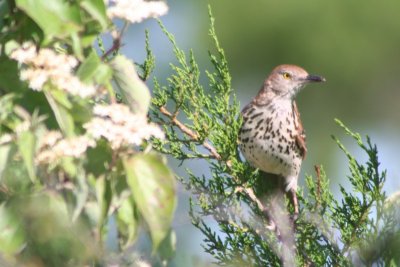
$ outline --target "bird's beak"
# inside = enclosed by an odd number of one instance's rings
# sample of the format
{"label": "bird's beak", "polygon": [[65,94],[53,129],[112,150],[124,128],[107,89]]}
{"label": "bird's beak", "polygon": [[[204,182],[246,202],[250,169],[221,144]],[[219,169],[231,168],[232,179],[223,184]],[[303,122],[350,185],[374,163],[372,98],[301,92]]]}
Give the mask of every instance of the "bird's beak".
{"label": "bird's beak", "polygon": [[311,82],[324,82],[327,80],[324,77],[315,75],[308,75],[305,79],[306,81]]}

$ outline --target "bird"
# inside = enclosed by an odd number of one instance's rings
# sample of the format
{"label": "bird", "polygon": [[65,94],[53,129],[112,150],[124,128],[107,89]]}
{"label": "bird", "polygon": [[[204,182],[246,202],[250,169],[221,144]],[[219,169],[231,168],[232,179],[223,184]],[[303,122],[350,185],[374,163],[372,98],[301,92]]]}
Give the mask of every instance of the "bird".
{"label": "bird", "polygon": [[324,77],[316,75],[310,75],[307,71],[300,67],[295,65],[284,64],[274,68],[263,84],[257,95],[241,110],[242,122],[238,135],[239,141],[239,148],[243,156],[252,167],[257,168],[263,172],[278,176],[282,188],[287,194],[294,209],[294,214],[297,215],[299,211],[297,196],[297,187],[301,165],[307,153],[305,132],[300,118],[300,114],[296,105],[295,98],[298,92],[309,83],[317,83],[327,81]]}

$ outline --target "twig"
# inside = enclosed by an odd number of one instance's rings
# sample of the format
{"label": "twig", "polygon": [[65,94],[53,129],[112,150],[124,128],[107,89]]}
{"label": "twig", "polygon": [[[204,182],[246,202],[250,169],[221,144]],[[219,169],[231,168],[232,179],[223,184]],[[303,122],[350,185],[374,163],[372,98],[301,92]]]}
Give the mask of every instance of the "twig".
{"label": "twig", "polygon": [[321,167],[319,165],[315,165],[314,168],[316,172],[317,182],[317,200],[316,198],[317,202],[317,206],[321,205],[320,204],[321,196]]}
{"label": "twig", "polygon": [[113,38],[113,45],[103,54],[101,58],[102,60],[106,60],[109,55],[113,52],[119,50],[122,44],[121,43],[122,37],[128,26],[128,23],[125,21],[123,26],[122,27],[121,31],[117,32]]}
{"label": "twig", "polygon": [[113,52],[119,50],[119,49],[121,46],[121,36],[117,36],[113,41],[113,45],[102,55],[101,59],[103,60],[107,59],[108,56]]}
{"label": "twig", "polygon": [[[199,141],[199,137],[198,134],[193,131],[186,126],[182,123],[176,118],[176,114],[174,115],[169,112],[163,105],[161,108],[160,106],[160,112],[169,118],[173,124],[179,128],[182,132],[189,136],[192,140],[197,141]],[[221,157],[214,147],[210,144],[205,141],[201,144],[208,150],[209,150],[213,158],[214,158],[220,161]]]}

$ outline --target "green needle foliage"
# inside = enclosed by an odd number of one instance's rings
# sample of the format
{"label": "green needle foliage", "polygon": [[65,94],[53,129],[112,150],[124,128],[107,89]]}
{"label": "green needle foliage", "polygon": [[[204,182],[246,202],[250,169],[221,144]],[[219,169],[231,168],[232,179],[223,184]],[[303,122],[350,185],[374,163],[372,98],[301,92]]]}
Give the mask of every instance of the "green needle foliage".
{"label": "green needle foliage", "polygon": [[[233,266],[400,266],[399,193],[388,198],[383,189],[387,173],[379,169],[378,150],[368,137],[366,141],[337,120],[338,125],[350,136],[367,155],[367,162],[360,162],[334,137],[348,159],[350,186],[341,186],[341,196],[336,200],[330,190],[329,180],[322,167],[316,167],[316,177],[306,176],[306,189],[299,191],[300,214],[294,223],[282,196],[274,202],[260,172],[243,161],[238,150],[237,135],[241,125],[240,108],[231,84],[231,77],[224,51],[217,38],[212,13],[209,35],[215,47],[208,54],[213,70],[201,71],[192,50],[188,53],[179,48],[173,35],[159,22],[171,44],[177,60],[170,65],[172,72],[165,85],[155,78],[152,98],[146,83],[155,67],[155,58],[149,46],[149,35],[146,31],[146,60],[141,64],[135,63],[120,53],[121,40],[128,25],[143,20],[133,16],[135,12],[121,12],[129,17],[116,17],[125,20],[120,30],[108,11],[119,1],[111,1],[108,7],[103,0],[9,0],[0,2],[0,266],[144,266],[150,259],[152,264],[166,266],[174,253],[176,238],[171,226],[177,199],[174,176],[161,153],[183,161],[203,162],[204,173],[199,174],[187,169],[187,176],[178,178],[192,194],[189,212],[193,223],[204,235],[203,249],[213,256],[218,265]],[[153,246],[144,264],[130,249],[137,239],[142,228]],[[115,255],[110,255],[106,245],[110,230],[116,234]],[[112,47],[105,47],[101,39],[105,34],[113,39]],[[159,1],[160,8],[167,12],[165,2]],[[163,127],[165,138],[159,128],[151,120]],[[204,74],[208,85],[200,83]],[[94,48],[97,41],[99,51]]]}
{"label": "green needle foliage", "polygon": [[171,43],[176,57],[176,63],[171,64],[172,73],[164,86],[155,78],[152,116],[156,122],[163,125],[167,138],[155,141],[155,147],[161,152],[182,161],[193,160],[202,160],[207,169],[200,175],[187,169],[187,176],[179,179],[193,195],[190,201],[192,224],[204,234],[204,250],[213,256],[216,263],[225,266],[396,266],[400,265],[399,238],[399,225],[398,202],[396,196],[388,199],[383,189],[387,173],[379,169],[378,151],[369,138],[364,141],[358,133],[354,133],[338,120],[335,121],[345,132],[353,138],[368,157],[365,163],[358,162],[337,138],[333,138],[347,157],[350,173],[348,177],[351,187],[340,186],[341,196],[336,200],[330,190],[329,180],[322,167],[316,166],[316,177],[306,176],[306,189],[299,192],[300,214],[292,228],[286,207],[280,211],[283,215],[275,216],[272,224],[267,212],[275,207],[265,205],[265,195],[259,193],[261,174],[241,159],[237,147],[238,133],[241,123],[239,104],[231,86],[231,79],[225,54],[218,40],[214,26],[214,19],[210,11],[211,26],[208,32],[216,48],[208,55],[214,70],[204,72],[209,82],[207,87],[200,83],[201,73],[192,50],[187,54],[179,48],[172,34],[160,23],[161,27]]}

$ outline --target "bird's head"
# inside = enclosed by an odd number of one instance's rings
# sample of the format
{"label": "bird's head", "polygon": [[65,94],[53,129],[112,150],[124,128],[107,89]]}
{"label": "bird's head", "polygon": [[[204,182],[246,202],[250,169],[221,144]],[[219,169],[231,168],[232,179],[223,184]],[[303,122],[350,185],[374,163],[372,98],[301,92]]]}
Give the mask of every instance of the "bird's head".
{"label": "bird's head", "polygon": [[291,99],[296,95],[299,90],[309,83],[316,82],[326,82],[325,78],[315,75],[311,75],[306,71],[302,68],[294,65],[279,65],[274,69],[266,80],[264,86],[265,90],[272,90],[276,96],[287,97]]}

